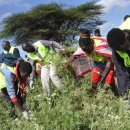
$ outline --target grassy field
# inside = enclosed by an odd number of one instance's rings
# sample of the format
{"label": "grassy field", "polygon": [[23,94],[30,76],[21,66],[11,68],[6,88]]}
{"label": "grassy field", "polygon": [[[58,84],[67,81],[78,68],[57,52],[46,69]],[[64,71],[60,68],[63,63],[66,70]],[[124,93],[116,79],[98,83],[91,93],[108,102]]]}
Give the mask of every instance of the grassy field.
{"label": "grassy field", "polygon": [[[51,82],[52,100],[52,104],[48,104],[45,99],[44,93],[39,78],[36,79],[35,85],[35,89],[33,90],[27,89],[27,101],[30,111],[30,118],[29,120],[25,120],[22,116],[20,112],[16,109],[18,114],[19,119],[20,120],[16,121],[11,120],[8,116],[8,111],[4,101],[0,97],[0,130],[130,130],[130,117],[129,106],[128,101],[125,102],[123,98],[117,98],[113,97],[111,92],[108,87],[109,86],[105,86],[104,89],[99,90],[99,91],[95,97],[89,97],[90,92],[89,91],[91,84],[90,79],[91,75],[85,75],[87,76],[83,79],[76,79],[70,74],[66,74],[58,72],[62,80],[64,87],[64,89],[63,94],[58,94],[58,92],[54,87],[52,83]],[[105,94],[107,90],[107,96],[105,96]],[[61,68],[58,69],[61,70]]]}

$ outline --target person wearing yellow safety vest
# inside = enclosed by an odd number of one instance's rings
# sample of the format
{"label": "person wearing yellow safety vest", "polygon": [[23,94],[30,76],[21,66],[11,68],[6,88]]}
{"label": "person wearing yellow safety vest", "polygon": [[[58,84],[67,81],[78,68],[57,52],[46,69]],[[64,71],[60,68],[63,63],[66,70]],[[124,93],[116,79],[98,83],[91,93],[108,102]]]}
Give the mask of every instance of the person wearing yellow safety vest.
{"label": "person wearing yellow safety vest", "polygon": [[130,16],[124,18],[124,22],[118,27],[120,28],[114,28],[109,31],[107,35],[107,38],[109,45],[112,49],[113,61],[115,65],[116,71],[117,83],[118,89],[120,96],[123,96],[127,91],[130,87]]}
{"label": "person wearing yellow safety vest", "polygon": [[[107,45],[108,47],[107,41],[103,38],[93,38],[87,37],[89,38],[80,38],[79,41],[79,45],[84,52],[85,52],[86,56],[92,58],[94,60],[94,64],[95,66],[92,71],[92,92],[98,91],[98,87],[103,87],[103,86],[105,82],[110,85],[111,89],[115,96],[118,96],[118,94],[115,86],[114,73],[113,71],[114,69],[111,59],[111,51],[108,50]],[[105,52],[109,51],[108,52],[108,53]]]}
{"label": "person wearing yellow safety vest", "polygon": [[[62,46],[58,43],[54,41],[42,40],[40,40],[34,43],[35,44],[30,44],[28,43],[22,44],[22,47],[24,51],[28,52],[28,57],[34,61],[39,62],[41,61],[45,63],[42,64],[44,64],[41,69],[41,79],[42,85],[45,91],[46,97],[50,97],[51,93],[50,92],[49,80],[51,77],[51,79],[54,84],[60,91],[62,90],[62,86],[61,81],[57,75],[56,73],[56,69],[54,63],[56,59],[56,52],[62,50],[60,51],[64,50]],[[31,79],[32,83],[33,83],[34,73],[32,77]],[[35,74],[35,69],[33,69],[33,71]]]}
{"label": "person wearing yellow safety vest", "polygon": [[[79,39],[82,38],[82,39],[85,38],[89,38],[91,34],[89,30],[84,28],[81,28],[80,31],[79,35]],[[75,55],[75,53],[73,54],[69,57],[67,62],[64,64],[67,66],[75,60],[75,59],[79,56]],[[82,50],[78,45],[77,51],[80,52],[78,51]],[[76,53],[77,53],[77,52],[76,51]]]}
{"label": "person wearing yellow safety vest", "polygon": [[4,50],[3,52],[4,54],[9,53],[13,54],[16,58],[19,58],[20,56],[19,50],[16,48],[12,46],[11,46],[9,41],[3,41],[2,44],[2,46]]}
{"label": "person wearing yellow safety vest", "polygon": [[101,37],[100,30],[101,29],[95,29],[94,32],[94,36],[97,37]]}
{"label": "person wearing yellow safety vest", "polygon": [[16,105],[22,113],[24,118],[28,119],[28,115],[27,108],[25,102],[26,93],[25,89],[26,85],[26,81],[28,77],[31,73],[32,71],[32,67],[30,63],[22,61],[18,61],[20,62],[17,62],[15,67],[5,66],[0,68],[0,88],[9,103],[9,106],[11,110],[10,116],[14,118],[15,119],[17,117],[14,110],[14,105]]}

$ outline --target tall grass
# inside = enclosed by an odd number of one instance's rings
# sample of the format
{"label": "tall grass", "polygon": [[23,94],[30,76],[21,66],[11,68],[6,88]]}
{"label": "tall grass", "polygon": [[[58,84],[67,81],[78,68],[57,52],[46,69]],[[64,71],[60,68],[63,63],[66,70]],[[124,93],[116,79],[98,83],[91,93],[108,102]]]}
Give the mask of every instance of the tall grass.
{"label": "tall grass", "polygon": [[[96,96],[90,97],[89,96],[90,93],[89,90],[91,87],[91,82],[90,80],[91,76],[90,74],[81,79],[76,79],[72,73],[64,73],[62,64],[58,68],[58,72],[63,84],[64,88],[62,95],[58,92],[51,82],[51,87],[52,97],[52,104],[50,105],[46,102],[44,92],[40,82],[40,78],[35,79],[35,89],[31,90],[27,87],[27,101],[30,111],[30,119],[28,120],[23,119],[21,113],[17,110],[19,121],[14,121],[8,117],[8,111],[4,99],[0,98],[0,130],[130,130],[130,121],[129,104],[122,99],[124,98],[117,98],[113,97],[111,91],[107,91],[107,98],[105,95],[107,86],[106,86],[98,92]],[[56,93],[56,95],[53,94]]]}

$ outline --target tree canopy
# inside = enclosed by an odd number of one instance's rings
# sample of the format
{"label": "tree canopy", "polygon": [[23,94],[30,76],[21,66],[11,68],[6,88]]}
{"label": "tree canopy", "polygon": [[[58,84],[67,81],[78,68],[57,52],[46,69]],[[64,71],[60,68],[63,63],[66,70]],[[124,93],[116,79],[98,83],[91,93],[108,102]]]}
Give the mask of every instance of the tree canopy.
{"label": "tree canopy", "polygon": [[105,22],[100,19],[100,16],[102,13],[101,9],[104,8],[100,5],[96,5],[95,2],[89,2],[87,3],[76,7],[68,8],[64,8],[64,6],[56,3],[45,4],[39,5],[26,12],[14,14],[5,18],[2,22],[3,28],[0,33],[0,37],[3,38],[11,38],[13,39],[15,43],[20,44],[27,41],[35,41],[41,39],[52,39],[58,41],[65,40],[68,38],[74,38],[78,33],[78,28],[85,27],[83,28],[88,28],[92,31],[95,27],[104,23]]}

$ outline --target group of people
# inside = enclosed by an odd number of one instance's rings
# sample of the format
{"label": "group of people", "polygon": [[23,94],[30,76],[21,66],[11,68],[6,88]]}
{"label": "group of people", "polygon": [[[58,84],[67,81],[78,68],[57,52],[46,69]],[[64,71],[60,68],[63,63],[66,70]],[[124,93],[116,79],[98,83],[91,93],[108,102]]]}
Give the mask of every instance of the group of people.
{"label": "group of people", "polygon": [[[115,96],[124,96],[128,91],[130,87],[130,62],[130,37],[130,16],[128,15],[124,17],[124,21],[123,22],[118,28],[114,28],[109,31],[107,35],[106,41],[103,39],[95,37],[92,38],[87,35],[87,37],[85,38],[81,36],[79,42],[79,44],[81,48],[85,53],[88,56],[93,58],[94,59],[94,63],[98,66],[94,68],[92,74],[92,87],[96,88],[97,90],[97,84],[104,84],[105,80],[111,87],[112,91],[113,91]],[[107,48],[106,52],[109,50],[107,49],[111,49],[111,51],[112,55],[105,55],[102,53],[101,53],[100,49],[102,50],[103,48]],[[104,65],[103,67],[103,63],[105,63]],[[102,77],[101,75],[102,72]]]}
{"label": "group of people", "polygon": [[107,35],[107,38],[101,37],[100,30],[96,29],[94,33],[96,35],[92,36],[91,37],[91,33],[89,30],[83,29],[80,32],[80,36],[79,43],[80,49],[77,50],[76,53],[69,58],[68,64],[72,63],[77,57],[78,52],[79,50],[79,54],[85,55],[89,58],[93,59],[94,63],[94,65],[92,71],[92,91],[93,91],[97,92],[99,87],[103,87],[103,86],[105,82],[110,85],[110,87],[114,95],[118,97],[119,96],[123,96],[129,94],[127,93],[130,87],[130,70],[129,72],[130,66],[129,67],[130,59],[130,32],[130,16],[126,15],[123,22],[118,28],[114,28],[109,31]]}
{"label": "group of people", "polygon": [[17,62],[16,63],[15,65],[11,66],[8,63],[8,65],[3,62],[1,65],[0,70],[0,81],[1,81],[0,85],[0,89],[3,94],[5,99],[6,99],[10,113],[9,111],[10,118],[11,116],[14,119],[18,118],[15,112],[15,105],[17,106],[22,113],[24,117],[24,118],[28,118],[28,109],[26,103],[26,87],[27,79],[31,73],[32,71],[32,67],[30,63],[29,62],[25,62],[21,59],[22,60],[17,60],[18,59],[20,58],[20,54],[18,49],[10,46],[10,43],[8,41],[4,41],[2,44],[4,50],[2,55],[1,53],[1,56],[7,56],[9,55],[16,58]]}
{"label": "group of people", "polygon": [[[23,118],[28,118],[28,108],[26,104],[26,87],[28,77],[29,79],[29,84],[33,89],[34,83],[34,79],[36,68],[36,64],[40,62],[41,64],[41,83],[45,93],[47,99],[49,99],[51,95],[49,82],[50,78],[54,84],[62,94],[63,87],[62,83],[56,72],[56,68],[54,63],[57,58],[59,53],[61,52],[65,53],[65,49],[60,44],[55,41],[40,40],[34,43],[26,43],[22,44],[22,49],[27,52],[28,61],[24,61],[20,56],[19,50],[15,47],[11,47],[9,42],[5,40],[2,44],[3,50],[2,56],[6,56],[10,55],[18,59],[14,66],[7,65],[5,62],[2,63],[0,69],[0,78],[1,82],[0,87],[1,91],[4,95],[9,104],[10,110],[10,116],[15,119],[17,116],[14,110],[14,105],[16,105],[23,114]],[[105,82],[110,85],[112,91],[115,96],[122,96],[126,94],[130,87],[130,16],[126,16],[122,24],[118,28],[114,28],[107,33],[107,38],[101,37],[100,30],[98,29],[95,30],[95,36],[91,36],[90,30],[82,29],[81,28],[80,33],[79,46],[81,51],[83,55],[93,60],[94,66],[92,70],[92,91],[98,91],[98,87],[103,87]],[[72,63],[78,56],[74,54],[68,58],[66,65],[72,64]],[[116,71],[116,76],[115,74]]]}
{"label": "group of people", "polygon": [[2,44],[3,49],[3,53],[1,55],[2,59],[6,58],[10,60],[14,59],[13,60],[12,62],[16,62],[14,66],[10,66],[10,64],[6,64],[6,62],[2,61],[1,64],[2,62],[0,69],[0,78],[1,82],[0,87],[1,91],[4,95],[8,103],[8,107],[10,108],[10,112],[9,115],[15,119],[17,116],[14,109],[14,105],[16,105],[20,110],[23,114],[23,117],[28,118],[28,108],[26,104],[26,88],[28,77],[29,79],[29,84],[31,88],[34,88],[34,80],[36,69],[36,64],[40,62],[42,62],[41,73],[41,81],[44,91],[45,91],[46,99],[49,100],[51,95],[50,90],[49,80],[51,79],[54,84],[58,89],[61,94],[62,92],[62,83],[60,79],[57,75],[56,72],[56,68],[54,64],[58,54],[57,52],[61,52],[65,49],[58,43],[54,41],[40,40],[36,42],[32,44],[30,43],[26,43],[22,44],[22,49],[28,53],[27,60],[24,61],[20,56],[19,50],[15,47],[11,46],[9,41],[4,41]]}

